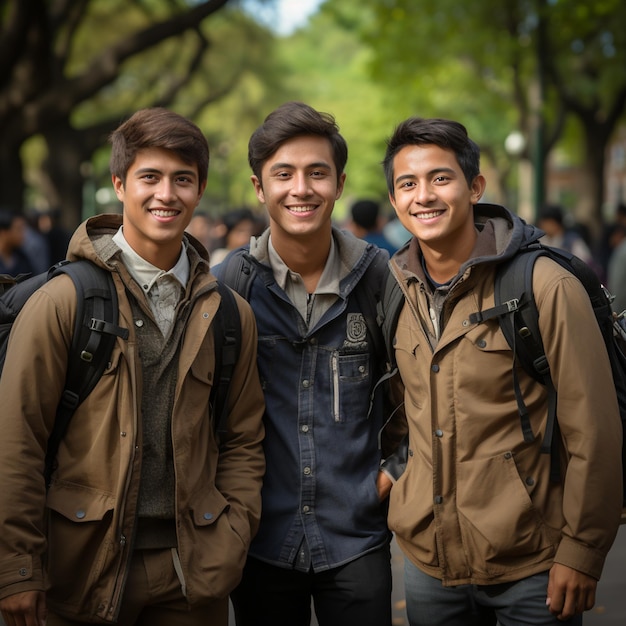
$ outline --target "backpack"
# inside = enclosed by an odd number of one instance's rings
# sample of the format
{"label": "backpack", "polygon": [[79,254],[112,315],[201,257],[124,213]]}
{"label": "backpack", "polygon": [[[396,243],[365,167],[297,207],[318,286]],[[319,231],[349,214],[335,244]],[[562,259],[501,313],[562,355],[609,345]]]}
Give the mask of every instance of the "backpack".
{"label": "backpack", "polygon": [[[70,262],[66,260],[56,264],[46,272],[29,278],[0,275],[0,375],[4,365],[11,328],[18,314],[32,293],[53,277],[64,273],[72,278],[77,292],[77,304],[76,319],[69,355],[65,386],[57,411],[53,428],[49,438],[44,469],[45,483],[47,487],[54,469],[57,450],[76,409],[94,388],[107,366],[116,338],[128,339],[129,330],[118,326],[119,313],[117,295],[111,273],[86,260]],[[216,370],[219,374],[219,382],[212,387],[210,403],[213,410],[215,431],[219,434],[224,432],[228,412],[227,405],[228,392],[233,369],[239,355],[241,337],[239,313],[233,293],[223,285],[217,284],[222,298],[214,323]]]}
{"label": "backpack", "polygon": [[[470,323],[480,323],[497,317],[501,329],[513,353],[514,364],[518,361],[527,373],[546,387],[548,399],[548,417],[546,431],[541,448],[542,452],[551,454],[551,480],[560,481],[560,467],[558,455],[559,433],[557,414],[557,394],[552,381],[538,325],[538,312],[532,291],[532,277],[535,260],[541,256],[547,256],[569,271],[580,280],[588,294],[601,332],[611,365],[622,425],[626,432],[626,360],[624,349],[626,342],[626,333],[623,320],[613,314],[611,307],[612,298],[595,273],[587,264],[569,252],[534,242],[524,247],[511,259],[499,265],[496,272],[494,288],[495,304],[492,308],[474,313],[470,317]],[[398,318],[404,302],[404,296],[395,278],[390,274],[379,309],[379,318],[388,352],[389,368],[395,371],[397,367],[392,343]],[[513,368],[513,384],[519,412],[522,433],[525,441],[532,441],[534,437],[514,365]],[[626,449],[622,445],[622,472],[626,475]],[[624,506],[626,506],[626,476],[624,476]]]}

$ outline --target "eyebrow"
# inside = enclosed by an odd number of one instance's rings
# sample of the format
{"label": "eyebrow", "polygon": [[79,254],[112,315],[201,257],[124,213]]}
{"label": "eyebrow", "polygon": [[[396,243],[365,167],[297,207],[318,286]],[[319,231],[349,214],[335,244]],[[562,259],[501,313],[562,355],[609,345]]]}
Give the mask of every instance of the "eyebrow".
{"label": "eyebrow", "polygon": [[[284,163],[277,163],[273,164],[270,168],[270,172],[272,172],[281,169],[295,169],[295,165],[286,162]],[[306,169],[317,168],[321,168],[332,169],[332,165],[326,162],[315,162],[305,165]]]}
{"label": "eyebrow", "polygon": [[[165,173],[157,168],[147,167],[145,168],[141,168],[135,171],[135,175],[136,174],[157,173],[162,175]],[[196,171],[192,170],[188,170],[178,170],[172,173],[174,176],[185,175],[191,176],[193,177],[198,175]]]}
{"label": "eyebrow", "polygon": [[[454,169],[445,167],[439,167],[434,169],[427,172],[427,177],[431,177],[440,174],[444,173],[454,175],[456,176],[457,173]],[[394,179],[394,183],[397,184],[405,180],[410,180],[418,177],[413,174],[403,174]]]}

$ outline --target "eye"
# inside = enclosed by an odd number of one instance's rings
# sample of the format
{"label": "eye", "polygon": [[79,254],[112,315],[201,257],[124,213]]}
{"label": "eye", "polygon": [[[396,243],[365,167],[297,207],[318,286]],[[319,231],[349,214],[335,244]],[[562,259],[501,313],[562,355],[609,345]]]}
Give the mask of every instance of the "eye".
{"label": "eye", "polygon": [[451,180],[450,179],[448,176],[442,175],[438,175],[440,176],[435,177],[434,182],[437,183],[445,183]]}

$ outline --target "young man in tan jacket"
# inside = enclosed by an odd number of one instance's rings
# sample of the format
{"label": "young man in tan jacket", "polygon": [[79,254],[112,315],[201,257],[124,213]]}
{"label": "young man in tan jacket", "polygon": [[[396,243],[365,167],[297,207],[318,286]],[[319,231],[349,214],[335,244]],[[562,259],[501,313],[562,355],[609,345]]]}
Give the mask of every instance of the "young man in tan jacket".
{"label": "young man in tan jacket", "polygon": [[183,234],[206,186],[209,155],[207,141],[195,124],[165,109],[144,109],[135,114],[112,134],[111,172],[115,191],[123,206],[123,215],[102,215],[88,220],[76,230],[69,248],[69,259],[86,258],[112,273],[119,302],[119,325],[129,330],[128,341],[118,339],[105,372],[94,390],[76,410],[57,453],[58,466],[47,491],[42,471],[47,442],[64,385],[77,294],[68,276],[55,277],[30,298],[14,325],[0,384],[2,445],[0,459],[0,608],[8,625],[44,626],[61,626],[113,622],[122,625],[185,626],[227,625],[228,594],[240,579],[249,544],[257,529],[260,515],[260,489],[265,466],[262,448],[264,402],[256,365],[257,330],[250,306],[237,296],[242,332],[241,353],[234,369],[225,431],[217,440],[208,399],[216,372],[212,325],[220,302],[216,279],[209,271],[208,253],[197,241]]}
{"label": "young man in tan jacket", "polygon": [[532,287],[539,311],[539,325],[558,398],[558,421],[562,437],[562,481],[550,481],[550,456],[540,450],[546,426],[547,389],[518,367],[534,440],[524,442],[513,384],[513,355],[496,318],[483,323],[472,322],[471,314],[494,306],[494,281],[497,265],[516,254],[522,245],[542,235],[501,206],[479,203],[486,185],[479,169],[479,150],[460,123],[446,120],[411,118],[401,123],[389,140],[384,163],[390,199],[401,222],[415,237],[392,257],[391,269],[405,296],[393,344],[403,385],[410,450],[406,470],[391,491],[389,523],[404,554],[407,610],[411,626],[467,626],[499,623],[504,625],[581,623],[581,613],[593,607],[597,582],[619,524],[622,500],[621,469],[622,431],[608,357],[586,291],[576,278],[547,257],[538,259]]}

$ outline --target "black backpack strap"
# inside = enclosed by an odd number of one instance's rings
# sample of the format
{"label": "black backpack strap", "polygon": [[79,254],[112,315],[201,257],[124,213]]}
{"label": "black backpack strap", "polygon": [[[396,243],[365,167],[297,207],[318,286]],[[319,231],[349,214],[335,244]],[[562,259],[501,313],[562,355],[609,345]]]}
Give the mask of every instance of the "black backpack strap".
{"label": "black backpack strap", "polygon": [[359,308],[364,317],[368,332],[374,347],[374,351],[380,364],[385,361],[386,348],[382,340],[380,327],[378,323],[378,309],[384,287],[385,279],[388,272],[388,252],[380,250],[370,263],[363,275],[354,288],[353,292]]}
{"label": "black backpack strap", "polygon": [[246,250],[238,249],[228,254],[225,258],[215,269],[215,275],[219,277],[219,282],[226,284],[230,287],[245,299],[249,301],[249,294],[252,283],[256,274],[256,264]]}
{"label": "black backpack strap", "polygon": [[501,329],[513,353],[513,384],[524,440],[530,442],[535,439],[530,423],[529,413],[524,401],[517,372],[516,363],[520,363],[526,372],[546,387],[548,407],[546,429],[541,448],[542,453],[551,454],[551,481],[558,482],[560,478],[560,467],[558,449],[560,439],[556,413],[557,407],[557,393],[553,383],[539,328],[539,316],[534,297],[532,284],[534,266],[538,257],[546,254],[542,246],[523,250],[497,269],[494,289],[495,307],[482,313],[483,320],[498,315]]}
{"label": "black backpack strap", "polygon": [[218,435],[226,432],[227,428],[229,390],[233,372],[239,356],[241,344],[241,327],[239,311],[233,291],[225,284],[218,282],[218,287],[221,297],[221,301],[213,322],[215,350],[215,377],[210,400],[210,404],[212,408],[215,431]]}
{"label": "black backpack strap", "polygon": [[63,273],[69,275],[73,280],[77,294],[76,320],[69,354],[65,386],[57,412],[54,426],[49,439],[45,465],[46,486],[52,473],[59,444],[64,436],[72,416],[78,406],[94,388],[107,366],[117,337],[128,339],[128,330],[118,326],[119,313],[117,295],[111,273],[86,260],[73,262],[61,262],[52,267],[48,273],[48,279]]}
{"label": "black backpack strap", "polygon": [[404,295],[395,277],[391,271],[387,275],[382,298],[378,303],[377,312],[377,320],[382,330],[383,338],[385,345],[388,365],[387,366],[388,373],[395,372],[397,368],[395,357],[394,337],[397,324],[400,313],[404,305]]}

